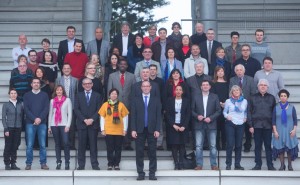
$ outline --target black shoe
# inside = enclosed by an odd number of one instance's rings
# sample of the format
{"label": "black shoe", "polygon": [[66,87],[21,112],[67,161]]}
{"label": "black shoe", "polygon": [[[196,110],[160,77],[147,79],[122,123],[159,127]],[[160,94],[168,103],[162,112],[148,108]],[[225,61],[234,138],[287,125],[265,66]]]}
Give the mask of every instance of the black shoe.
{"label": "black shoe", "polygon": [[164,150],[163,146],[157,146],[157,150],[162,150],[160,151]]}
{"label": "black shoe", "polygon": [[129,151],[133,151],[133,150],[132,146],[128,145],[129,146],[125,146],[124,149],[125,150]]}
{"label": "black shoe", "polygon": [[249,151],[250,153],[250,148],[244,148],[244,152],[248,153]]}
{"label": "black shoe", "polygon": [[65,166],[65,170],[69,170],[70,168],[69,163],[66,163]]}
{"label": "black shoe", "polygon": [[278,170],[281,171],[285,171],[286,165],[284,163],[283,166],[282,164]]}
{"label": "black shoe", "polygon": [[276,171],[276,167],[275,169],[274,166],[269,166],[268,169],[270,171]]}
{"label": "black shoe", "polygon": [[150,175],[149,178],[149,180],[157,180],[157,177],[154,175]]}
{"label": "black shoe", "polygon": [[15,165],[17,164],[11,164],[11,170],[20,170],[20,168]]}
{"label": "black shoe", "polygon": [[61,163],[57,163],[56,170],[60,170],[61,168]]}
{"label": "black shoe", "polygon": [[231,170],[231,166],[227,165],[226,168],[226,170]]}
{"label": "black shoe", "polygon": [[261,167],[260,166],[256,166],[251,169],[253,170],[261,170]]}
{"label": "black shoe", "polygon": [[96,167],[92,167],[93,170],[100,170],[99,166],[94,166]]}
{"label": "black shoe", "polygon": [[235,166],[234,170],[244,170],[244,167],[240,166]]}
{"label": "black shoe", "polygon": [[81,166],[80,166],[76,169],[79,170],[84,170],[85,168]]}
{"label": "black shoe", "polygon": [[174,170],[179,170],[179,163],[175,163],[174,168]]}
{"label": "black shoe", "polygon": [[114,170],[115,170],[119,171],[120,169],[121,168],[117,165],[118,166],[114,166]]}
{"label": "black shoe", "polygon": [[107,170],[110,171],[113,169],[113,166],[108,166]]}
{"label": "black shoe", "polygon": [[290,165],[288,165],[288,169],[289,171],[293,171],[293,167]]}
{"label": "black shoe", "polygon": [[138,181],[145,180],[145,176],[141,175],[139,175],[136,180]]}
{"label": "black shoe", "polygon": [[71,146],[70,149],[71,150],[76,150],[76,147],[75,146]]}
{"label": "black shoe", "polygon": [[11,166],[9,165],[5,165],[5,170],[11,170]]}

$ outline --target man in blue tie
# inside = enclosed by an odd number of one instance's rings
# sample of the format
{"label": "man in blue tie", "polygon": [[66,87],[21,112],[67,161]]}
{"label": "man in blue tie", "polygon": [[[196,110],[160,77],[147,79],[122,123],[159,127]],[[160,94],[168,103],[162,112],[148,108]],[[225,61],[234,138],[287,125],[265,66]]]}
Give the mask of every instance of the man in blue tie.
{"label": "man in blue tie", "polygon": [[156,147],[157,139],[160,133],[159,134],[161,123],[161,107],[160,98],[150,94],[151,88],[151,83],[148,81],[143,81],[141,85],[142,93],[138,96],[133,99],[133,103],[131,109],[131,118],[132,122],[131,124],[132,132],[132,136],[135,140],[136,146],[136,162],[138,175],[137,180],[145,180],[145,173],[143,168],[144,166],[144,151],[145,141],[147,140],[148,144],[149,172],[149,180],[157,180],[155,173],[157,169]]}
{"label": "man in blue tie", "polygon": [[84,78],[82,84],[84,91],[77,94],[74,107],[74,111],[76,115],[77,120],[76,124],[78,131],[78,166],[77,170],[85,170],[85,157],[86,159],[85,153],[87,144],[88,142],[90,147],[90,151],[91,165],[93,170],[100,170],[99,165],[97,158],[97,135],[99,131],[99,125],[100,127],[99,120],[98,111],[100,108],[102,102],[102,98],[98,92],[92,91],[93,84],[90,78]]}

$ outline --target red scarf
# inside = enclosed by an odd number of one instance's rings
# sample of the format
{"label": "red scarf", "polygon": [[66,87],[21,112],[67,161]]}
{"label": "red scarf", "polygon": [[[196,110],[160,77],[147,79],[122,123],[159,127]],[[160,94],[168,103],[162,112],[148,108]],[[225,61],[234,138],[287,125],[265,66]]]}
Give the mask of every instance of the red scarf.
{"label": "red scarf", "polygon": [[173,90],[173,97],[176,97],[176,87],[182,85],[180,84],[184,81],[180,78],[178,83],[179,84],[175,85],[174,81],[172,82]]}
{"label": "red scarf", "polygon": [[62,119],[61,110],[62,105],[66,99],[65,95],[64,97],[63,95],[60,101],[57,96],[53,99],[53,108],[55,108],[56,109],[55,114],[55,126],[58,126],[58,123],[61,123]]}

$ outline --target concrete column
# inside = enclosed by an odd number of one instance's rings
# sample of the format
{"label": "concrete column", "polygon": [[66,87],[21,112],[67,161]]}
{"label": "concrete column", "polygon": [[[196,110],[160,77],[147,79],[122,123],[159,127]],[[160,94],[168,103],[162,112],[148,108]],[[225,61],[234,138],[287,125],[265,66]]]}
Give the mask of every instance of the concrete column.
{"label": "concrete column", "polygon": [[83,22],[82,27],[82,38],[84,43],[86,43],[95,38],[94,33],[97,26],[99,26],[99,22],[96,21],[99,21],[99,0],[83,0],[82,3],[82,15],[83,21],[87,21],[88,22]]}
{"label": "concrete column", "polygon": [[[200,18],[203,19],[217,19],[217,0],[200,0]],[[217,21],[202,21],[203,25],[204,23],[205,33],[207,29],[212,28],[215,30],[215,38],[217,41]]]}
{"label": "concrete column", "polygon": [[[101,4],[101,16],[100,20],[106,21],[110,21],[111,20],[112,12],[112,1],[102,0],[100,0]],[[104,33],[104,34],[103,38],[108,41],[110,41],[110,34],[111,22],[102,22],[101,25],[103,29]]]}

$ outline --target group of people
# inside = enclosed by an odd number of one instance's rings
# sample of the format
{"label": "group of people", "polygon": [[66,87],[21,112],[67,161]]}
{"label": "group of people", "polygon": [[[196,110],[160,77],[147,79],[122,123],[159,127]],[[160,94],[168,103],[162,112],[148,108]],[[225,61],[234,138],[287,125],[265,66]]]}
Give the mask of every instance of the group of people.
{"label": "group of people", "polygon": [[[245,133],[244,152],[249,152],[251,147],[251,138],[254,134],[255,152],[255,166],[252,170],[260,170],[262,165],[261,154],[263,142],[265,147],[268,170],[275,170],[272,160],[278,158],[282,161],[279,170],[285,170],[284,153],[287,152],[288,160],[288,170],[293,170],[292,161],[298,157],[298,142],[296,134],[297,120],[296,109],[288,101],[290,94],[284,87],[283,79],[280,73],[273,69],[273,61],[268,44],[263,41],[264,31],[260,29],[255,30],[256,43],[239,45],[239,32],[231,32],[231,45],[223,49],[221,42],[215,41],[215,31],[210,28],[204,34],[204,26],[200,22],[195,25],[196,33],[190,37],[180,32],[181,26],[177,21],[172,24],[172,33],[167,37],[167,29],[161,27],[156,36],[157,26],[151,25],[148,29],[149,36],[130,33],[130,25],[125,21],[121,26],[121,32],[115,36],[111,48],[108,41],[103,40],[103,30],[99,26],[95,31],[95,39],[88,42],[86,51],[82,40],[75,38],[76,28],[69,25],[66,30],[67,38],[59,43],[58,54],[50,50],[50,41],[44,38],[41,43],[44,50],[38,52],[26,46],[27,38],[23,33],[19,37],[19,47],[14,48],[12,52],[15,67],[11,73],[9,96],[9,101],[3,105],[2,120],[5,136],[4,162],[6,170],[20,169],[16,164],[17,150],[20,143],[22,125],[25,129],[26,137],[26,170],[31,170],[35,137],[37,133],[41,168],[47,170],[46,138],[48,134],[53,134],[56,154],[57,171],[62,167],[61,150],[64,149],[65,169],[70,169],[70,149],[75,149],[75,130],[78,135],[78,170],[84,170],[86,161],[85,150],[89,148],[92,170],[100,170],[97,153],[97,138],[99,131],[105,138],[107,153],[107,170],[120,170],[121,150],[133,150],[131,141],[135,140],[136,162],[138,175],[137,180],[145,180],[144,163],[144,149],[148,149],[149,165],[149,180],[156,180],[157,161],[156,150],[164,150],[164,138],[168,149],[172,151],[175,171],[183,169],[183,162],[186,151],[186,144],[190,141],[196,151],[196,170],[203,170],[203,150],[207,147],[210,151],[210,164],[212,170],[218,170],[217,157],[217,150],[226,150],[226,170],[231,170],[233,149],[235,153],[234,170],[243,170],[241,163],[242,141]],[[61,75],[57,74],[60,69]]]}

